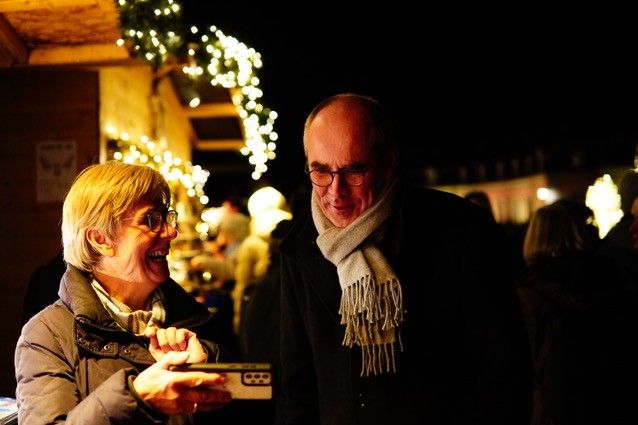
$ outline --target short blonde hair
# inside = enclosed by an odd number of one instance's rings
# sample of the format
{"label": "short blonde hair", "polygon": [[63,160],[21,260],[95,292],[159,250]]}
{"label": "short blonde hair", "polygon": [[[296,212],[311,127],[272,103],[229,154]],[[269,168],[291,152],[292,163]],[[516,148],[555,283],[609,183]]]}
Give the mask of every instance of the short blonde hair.
{"label": "short blonde hair", "polygon": [[90,272],[100,259],[100,255],[87,240],[87,229],[94,228],[100,230],[109,242],[115,241],[122,227],[122,219],[140,204],[147,203],[168,209],[171,200],[170,189],[167,182],[159,172],[147,166],[126,164],[118,161],[109,161],[102,164],[92,165],[83,170],[75,179],[64,201],[61,230],[65,261],[81,270]]}

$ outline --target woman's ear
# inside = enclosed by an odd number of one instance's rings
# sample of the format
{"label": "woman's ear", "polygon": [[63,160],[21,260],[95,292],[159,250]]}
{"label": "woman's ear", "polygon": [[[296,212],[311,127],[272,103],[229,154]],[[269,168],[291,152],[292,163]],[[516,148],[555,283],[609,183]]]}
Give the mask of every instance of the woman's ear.
{"label": "woman's ear", "polygon": [[115,251],[112,245],[104,235],[101,231],[95,228],[91,228],[87,230],[86,236],[88,241],[91,245],[95,249],[103,256],[113,256]]}

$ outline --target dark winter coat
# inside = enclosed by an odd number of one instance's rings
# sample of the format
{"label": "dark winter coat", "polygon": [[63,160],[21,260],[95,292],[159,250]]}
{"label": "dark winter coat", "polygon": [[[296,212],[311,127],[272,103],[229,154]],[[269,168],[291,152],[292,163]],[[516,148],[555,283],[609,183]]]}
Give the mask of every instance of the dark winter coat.
{"label": "dark winter coat", "polygon": [[638,424],[638,411],[635,407],[638,391],[635,384],[638,379],[638,344],[635,337],[638,326],[638,307],[635,293],[628,289],[614,264],[604,257],[581,252],[543,260],[530,267],[519,283],[519,290],[530,339],[534,369],[534,397],[532,425]]}
{"label": "dark winter coat", "polygon": [[402,285],[406,315],[401,332],[403,351],[398,357],[398,374],[360,378],[360,351],[342,346],[344,331],[338,312],[341,293],[335,266],[325,259],[316,245],[317,232],[308,211],[299,217],[280,247],[282,254],[282,295],[281,338],[282,378],[285,407],[283,415],[287,424],[353,425],[358,424],[514,425],[528,423],[531,400],[531,369],[526,332],[513,280],[508,270],[509,256],[504,251],[502,234],[487,211],[453,195],[428,189],[405,188],[400,191],[399,201],[389,219],[380,248],[393,267]]}

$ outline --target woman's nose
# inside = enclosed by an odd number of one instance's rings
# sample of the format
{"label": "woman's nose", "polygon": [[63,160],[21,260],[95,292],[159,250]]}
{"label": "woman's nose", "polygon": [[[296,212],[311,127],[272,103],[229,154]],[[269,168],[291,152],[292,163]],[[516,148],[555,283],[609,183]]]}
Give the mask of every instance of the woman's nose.
{"label": "woman's nose", "polygon": [[169,224],[168,222],[164,221],[162,225],[161,234],[161,236],[169,239],[170,240],[175,239],[178,234],[178,230],[174,227]]}

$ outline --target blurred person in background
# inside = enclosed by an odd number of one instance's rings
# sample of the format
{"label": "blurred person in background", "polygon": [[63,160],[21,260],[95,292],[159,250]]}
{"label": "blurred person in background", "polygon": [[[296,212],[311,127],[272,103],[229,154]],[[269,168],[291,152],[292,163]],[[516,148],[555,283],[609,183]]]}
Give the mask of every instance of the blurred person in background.
{"label": "blurred person in background", "polygon": [[234,195],[223,200],[221,207],[224,211],[224,214],[240,213],[248,216],[248,212],[246,202],[244,202],[240,196]]}
{"label": "blurred person in background", "polygon": [[205,244],[206,250],[204,254],[197,255],[190,260],[190,266],[192,270],[205,271],[209,273],[214,282],[214,286],[218,288],[226,287],[229,291],[234,284],[234,273],[237,259],[236,258],[237,252],[242,242],[250,233],[250,218],[242,213],[236,212],[223,215],[220,222],[218,232],[215,239]]}
{"label": "blurred person in background", "polygon": [[[638,196],[638,173],[632,169],[626,171],[622,176],[618,185],[618,194],[620,197],[621,208],[623,215],[619,221],[610,230],[604,238],[605,242],[612,243],[621,246],[633,248],[633,240],[629,228],[634,220],[634,216],[632,213],[632,208]],[[638,205],[636,209],[638,210]]]}
{"label": "blurred person in background", "polygon": [[638,353],[634,336],[638,324],[636,299],[633,293],[627,290],[623,277],[613,262],[597,253],[585,220],[573,211],[573,203],[557,202],[536,210],[526,232],[523,250],[527,269],[518,286],[529,335],[535,374],[532,425],[563,424],[638,424],[638,414],[633,406],[638,393],[635,389]]}
{"label": "blurred person in background", "polygon": [[63,258],[63,252],[61,249],[58,254],[45,264],[38,266],[31,274],[23,300],[22,321],[22,326],[33,316],[47,306],[58,300],[58,291],[60,279],[66,270],[66,265]]}
{"label": "blurred person in background", "polygon": [[218,409],[230,401],[230,394],[223,389],[224,377],[212,373],[170,371],[168,366],[190,362],[218,361],[224,354],[216,343],[215,319],[204,306],[196,301],[169,277],[167,258],[171,242],[177,235],[177,214],[169,208],[171,194],[167,183],[160,173],[149,167],[110,161],[85,168],[74,181],[63,203],[62,234],[64,257],[67,267],[60,283],[59,300],[31,318],[23,328],[15,352],[16,393],[20,424],[59,422],[101,424],[191,423],[193,413]]}
{"label": "blurred person in background", "polygon": [[471,191],[465,194],[464,198],[482,207],[487,209],[493,216],[493,212],[492,208],[491,203],[488,196],[484,191],[477,190],[475,191]]}
{"label": "blurred person in background", "polygon": [[599,252],[603,255],[611,259],[626,275],[629,287],[634,291],[638,291],[638,245],[634,243],[634,239],[632,236],[632,224],[638,215],[638,174],[632,169],[626,171],[621,178],[618,187],[618,193],[620,197],[621,208],[623,215],[619,221],[612,227],[602,240],[599,247]]}
{"label": "blurred person in background", "polygon": [[199,287],[201,295],[198,299],[215,312],[218,319],[219,335],[225,343],[227,349],[237,352],[237,336],[233,328],[234,307],[231,293],[236,285],[236,274],[239,261],[239,255],[240,248],[250,233],[250,218],[242,213],[235,211],[231,211],[224,214],[219,225],[217,236],[214,240],[208,241],[205,245],[207,251],[194,257],[190,261],[191,271],[201,272],[206,275],[210,283],[206,283],[206,279],[200,279]]}
{"label": "blurred person in background", "polygon": [[309,208],[294,219],[292,226],[278,247],[281,253],[281,359],[283,404],[281,420],[288,425],[416,424],[453,424],[528,425],[531,400],[531,366],[524,322],[500,231],[488,211],[449,193],[416,187],[400,176],[397,147],[388,116],[376,100],[355,94],[341,94],[322,101],[307,117],[303,136],[307,173],[313,189]]}
{"label": "blurred person in background", "polygon": [[242,243],[238,249],[235,273],[235,284],[231,293],[234,313],[233,320],[233,328],[235,332],[239,333],[242,311],[244,292],[248,286],[263,278],[267,273],[271,263],[271,233],[279,222],[283,220],[289,220],[291,216],[290,212],[277,208],[271,208],[266,210],[258,211],[251,219],[251,233]]}
{"label": "blurred person in background", "polygon": [[[278,246],[283,236],[290,227],[291,220],[285,219],[278,222],[275,228],[270,234],[269,241],[270,260],[267,271],[264,276],[253,280],[247,285],[242,294],[241,318],[238,325],[240,357],[244,362],[271,363],[274,375],[278,377],[280,372],[280,283],[280,266]],[[279,381],[275,379],[274,386],[274,399],[255,406],[250,413],[254,421],[259,421],[265,424],[272,424],[276,422],[276,411],[282,400]]]}
{"label": "blurred person in background", "polygon": [[565,209],[565,211],[569,213],[578,225],[579,229],[583,230],[582,237],[584,238],[583,245],[589,252],[597,249],[601,241],[598,228],[595,222],[595,215],[593,210],[582,201],[575,199],[562,198],[553,203],[557,205],[562,205]]}

